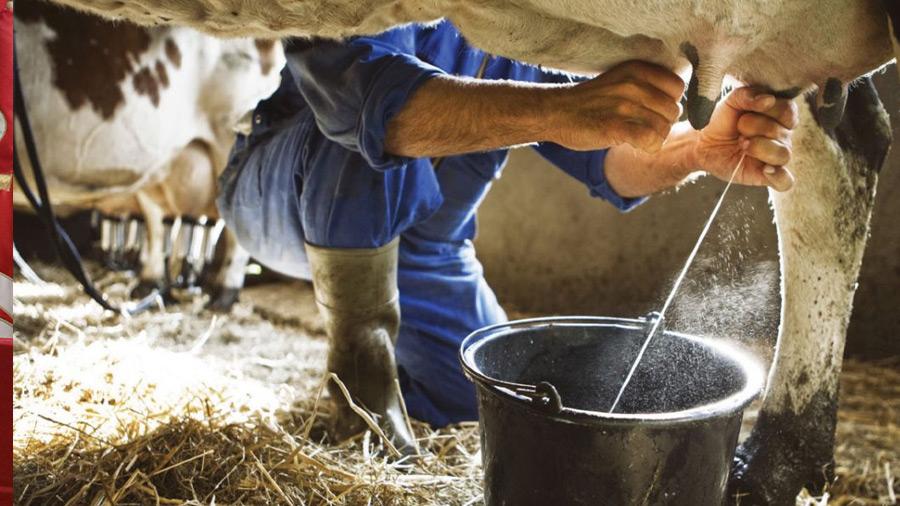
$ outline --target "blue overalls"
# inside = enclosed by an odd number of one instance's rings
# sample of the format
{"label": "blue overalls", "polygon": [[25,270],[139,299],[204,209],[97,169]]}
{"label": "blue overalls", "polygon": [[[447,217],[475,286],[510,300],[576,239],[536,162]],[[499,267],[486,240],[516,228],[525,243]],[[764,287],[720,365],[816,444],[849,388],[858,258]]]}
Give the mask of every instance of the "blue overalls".
{"label": "blue overalls", "polygon": [[[219,210],[244,247],[260,262],[289,276],[309,278],[303,243],[332,248],[377,248],[400,236],[398,281],[402,323],[395,350],[401,387],[410,415],[438,426],[478,418],[473,387],[464,377],[457,359],[458,345],[467,334],[484,326],[505,321],[506,316],[485,280],[473,246],[477,208],[508,158],[507,149],[444,158],[435,169],[430,159],[394,156],[384,151],[386,125],[421,84],[440,73],[475,77],[484,64],[482,78],[538,82],[571,82],[574,77],[487,54],[468,45],[448,20],[432,25],[406,25],[372,37],[357,37],[343,42],[295,39],[285,42],[287,61],[277,93],[257,106],[251,135],[238,137],[228,167],[220,179]],[[602,167],[606,151],[574,152],[550,142],[533,146],[546,159],[587,186],[593,196],[602,197],[624,212],[642,200],[620,198],[607,184]]]}

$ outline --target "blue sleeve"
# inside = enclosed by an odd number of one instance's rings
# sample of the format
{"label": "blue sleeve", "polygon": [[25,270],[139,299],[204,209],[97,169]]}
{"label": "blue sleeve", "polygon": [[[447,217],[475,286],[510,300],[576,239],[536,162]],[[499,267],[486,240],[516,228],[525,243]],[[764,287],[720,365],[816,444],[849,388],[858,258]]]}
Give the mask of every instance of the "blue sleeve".
{"label": "blue sleeve", "polygon": [[[605,176],[604,165],[607,150],[586,151],[584,152],[571,150],[550,142],[538,143],[534,148],[541,156],[566,173],[587,186],[592,196],[602,198],[609,202],[621,211],[629,211],[646,200],[646,198],[625,198],[617,194],[608,183]],[[568,83],[588,80],[588,76],[567,73],[539,67],[532,67],[526,71],[531,74],[525,77],[529,80],[550,83]]]}
{"label": "blue sleeve", "polygon": [[443,71],[414,57],[415,48],[414,31],[400,28],[375,37],[359,37],[344,42],[317,40],[313,42],[296,39],[286,47],[287,63],[297,85],[315,116],[318,126],[325,136],[351,150],[359,152],[374,169],[386,170],[410,162],[410,158],[391,155],[384,150],[386,125],[400,110],[417,88],[429,78]]}
{"label": "blue sleeve", "polygon": [[537,144],[534,148],[541,156],[574,178],[587,186],[592,196],[602,198],[610,203],[623,212],[627,212],[647,200],[647,197],[635,198],[626,198],[619,195],[609,184],[605,176],[605,158],[608,150],[583,151],[574,151],[553,143],[546,142]]}

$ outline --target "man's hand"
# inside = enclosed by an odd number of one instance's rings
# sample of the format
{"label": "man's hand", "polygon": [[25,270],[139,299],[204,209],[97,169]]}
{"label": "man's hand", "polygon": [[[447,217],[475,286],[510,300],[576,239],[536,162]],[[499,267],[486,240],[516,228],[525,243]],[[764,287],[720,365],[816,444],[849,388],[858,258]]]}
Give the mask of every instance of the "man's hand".
{"label": "man's hand", "polygon": [[608,152],[605,163],[605,174],[612,188],[624,197],[634,197],[646,195],[677,186],[692,172],[702,170],[727,181],[743,155],[742,167],[735,176],[735,182],[743,185],[768,186],[779,191],[786,191],[793,186],[793,176],[783,167],[790,161],[792,129],[798,124],[797,104],[790,100],[777,98],[772,95],[750,87],[744,87],[733,91],[718,104],[707,127],[700,131],[694,131],[685,121],[676,125],[660,152],[651,155],[628,146],[616,146]]}
{"label": "man's hand", "polygon": [[746,155],[739,173],[735,177],[735,183],[758,186],[769,186],[778,191],[787,191],[792,187],[794,178],[784,167],[791,159],[791,131],[798,123],[797,105],[789,99],[777,99],[772,95],[747,86],[733,91],[719,103],[708,126],[700,131],[694,147],[694,158],[698,168],[727,181],[742,155]]}
{"label": "man's hand", "polygon": [[559,126],[554,133],[549,133],[553,141],[571,149],[585,151],[627,144],[647,152],[659,152],[672,127],[681,115],[680,99],[684,90],[684,83],[677,75],[662,67],[645,62],[631,61],[619,65],[596,77],[572,87],[561,88],[553,104],[555,120],[547,124]]}

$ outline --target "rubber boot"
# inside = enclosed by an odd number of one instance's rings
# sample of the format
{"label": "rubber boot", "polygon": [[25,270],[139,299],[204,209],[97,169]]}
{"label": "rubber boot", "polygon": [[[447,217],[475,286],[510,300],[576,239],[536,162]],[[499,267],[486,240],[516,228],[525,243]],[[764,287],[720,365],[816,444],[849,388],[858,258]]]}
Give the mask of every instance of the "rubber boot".
{"label": "rubber boot", "polygon": [[[404,417],[398,384],[394,348],[400,323],[400,310],[397,283],[398,238],[387,245],[373,249],[323,248],[307,244],[306,249],[311,270],[316,299],[330,342],[327,364],[329,372],[335,373],[346,386],[355,402],[377,415],[379,425],[397,449],[404,455],[416,454],[416,444]],[[343,439],[365,430],[366,424],[350,407],[339,387],[333,381],[328,383],[330,393],[336,404],[335,437]]]}

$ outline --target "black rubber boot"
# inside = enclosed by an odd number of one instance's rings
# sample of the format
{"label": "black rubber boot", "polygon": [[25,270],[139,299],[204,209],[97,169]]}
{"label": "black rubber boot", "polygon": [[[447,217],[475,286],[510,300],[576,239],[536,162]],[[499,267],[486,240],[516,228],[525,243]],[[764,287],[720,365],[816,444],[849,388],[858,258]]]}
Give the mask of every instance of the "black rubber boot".
{"label": "black rubber boot", "polygon": [[[307,244],[306,249],[311,268],[316,299],[330,342],[327,369],[338,376],[347,388],[355,402],[378,416],[378,423],[395,447],[405,456],[417,453],[415,441],[409,430],[402,408],[394,352],[400,321],[400,311],[397,284],[397,258],[399,239],[374,249],[350,249],[322,248]],[[329,382],[329,391],[336,404],[335,436],[342,440],[367,428],[364,420],[351,409],[337,384]]]}

